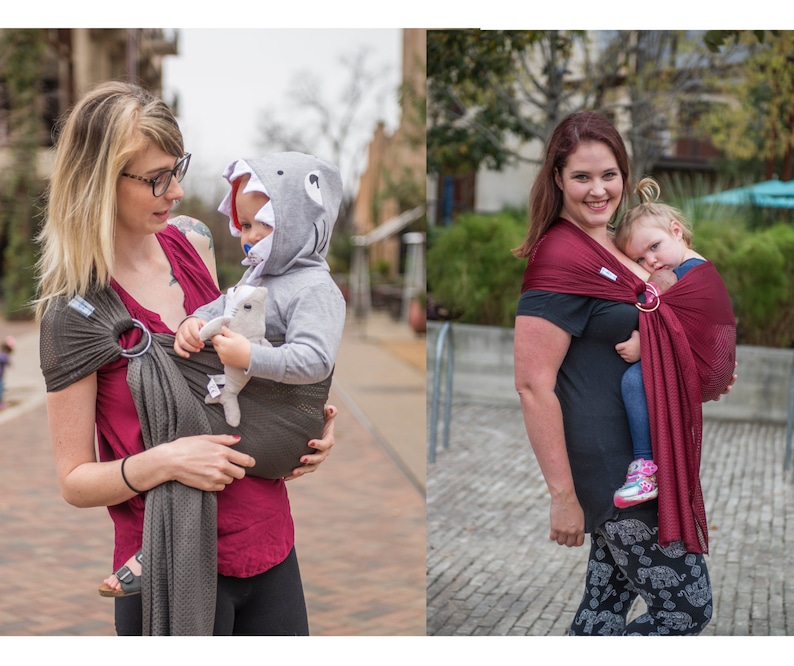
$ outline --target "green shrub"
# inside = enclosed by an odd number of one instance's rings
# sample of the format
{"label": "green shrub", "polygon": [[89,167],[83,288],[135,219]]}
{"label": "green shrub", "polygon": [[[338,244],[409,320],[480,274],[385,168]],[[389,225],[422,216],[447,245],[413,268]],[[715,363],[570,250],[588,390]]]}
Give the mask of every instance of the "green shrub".
{"label": "green shrub", "polygon": [[794,269],[792,256],[794,252],[794,229],[786,226],[777,226],[748,235],[747,241],[729,259],[728,268],[732,273],[730,279],[735,286],[735,309],[742,341],[746,344],[780,347],[794,346]]}
{"label": "green shrub", "polygon": [[741,225],[731,225],[703,222],[694,225],[694,249],[708,259],[712,261],[719,270],[729,256],[735,252],[745,241],[748,235],[747,230]]}
{"label": "green shrub", "polygon": [[427,252],[427,283],[434,300],[455,313],[460,313],[459,322],[484,325],[512,327],[526,261],[513,256],[511,249],[521,244],[527,229],[526,215],[519,212],[506,211],[493,214],[463,214],[449,227],[437,227],[429,236],[429,246]]}

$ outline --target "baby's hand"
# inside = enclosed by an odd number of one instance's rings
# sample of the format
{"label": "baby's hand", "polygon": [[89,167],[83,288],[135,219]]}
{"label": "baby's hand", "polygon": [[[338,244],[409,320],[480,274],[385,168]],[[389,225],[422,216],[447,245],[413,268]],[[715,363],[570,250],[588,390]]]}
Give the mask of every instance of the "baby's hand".
{"label": "baby's hand", "polygon": [[657,289],[660,294],[665,292],[679,280],[671,269],[664,268],[662,269],[658,269],[653,272],[648,279],[648,282],[652,282],[656,285]]}
{"label": "baby's hand", "polygon": [[174,350],[180,357],[189,358],[190,352],[197,352],[204,347],[204,342],[200,339],[199,332],[206,322],[196,317],[189,317],[183,321],[176,332],[174,344]]}
{"label": "baby's hand", "polygon": [[212,337],[213,346],[219,357],[222,363],[226,366],[247,370],[250,366],[251,354],[251,341],[243,335],[232,331],[227,327],[223,325],[221,334]]}
{"label": "baby's hand", "polygon": [[640,360],[640,342],[638,330],[634,330],[629,339],[616,345],[615,348],[618,354],[628,363],[633,363]]}

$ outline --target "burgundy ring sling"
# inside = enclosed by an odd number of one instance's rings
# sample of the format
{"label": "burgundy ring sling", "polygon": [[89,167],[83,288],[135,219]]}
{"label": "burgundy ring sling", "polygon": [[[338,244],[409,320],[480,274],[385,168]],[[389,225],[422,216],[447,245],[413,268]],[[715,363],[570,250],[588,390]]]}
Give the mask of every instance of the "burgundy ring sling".
{"label": "burgundy ring sling", "polygon": [[[735,370],[736,346],[736,326],[728,292],[714,265],[708,261],[692,268],[685,277],[660,296],[660,301],[655,309],[640,307],[639,325],[643,378],[648,403],[654,459],[659,467],[659,543],[663,546],[681,540],[689,552],[708,553],[708,529],[699,475],[702,438],[702,402],[718,398],[728,386]],[[578,295],[634,304],[645,291],[645,283],[583,231],[567,220],[559,219],[538,242],[530,254],[521,291],[538,290]]]}

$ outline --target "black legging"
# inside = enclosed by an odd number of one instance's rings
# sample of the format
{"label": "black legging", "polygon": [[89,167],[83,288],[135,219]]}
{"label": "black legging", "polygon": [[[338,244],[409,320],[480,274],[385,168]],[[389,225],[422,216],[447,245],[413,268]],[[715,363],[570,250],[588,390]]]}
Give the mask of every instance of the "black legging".
{"label": "black legging", "polygon": [[[663,548],[657,542],[658,528],[653,520],[645,522],[634,517],[625,517],[596,528],[591,536],[591,547],[584,596],[570,628],[570,635],[696,635],[702,632],[712,617],[712,590],[704,556],[687,552],[680,541]],[[649,610],[627,625],[627,616],[638,594],[645,602]]]}
{"label": "black legging", "polygon": [[[250,578],[237,578],[218,575],[218,583],[214,635],[260,635],[265,636],[288,635],[309,635],[309,630],[304,595],[296,554],[294,548],[284,562],[265,572]],[[119,636],[142,634],[142,615],[141,594],[115,599],[115,615],[116,631]]]}

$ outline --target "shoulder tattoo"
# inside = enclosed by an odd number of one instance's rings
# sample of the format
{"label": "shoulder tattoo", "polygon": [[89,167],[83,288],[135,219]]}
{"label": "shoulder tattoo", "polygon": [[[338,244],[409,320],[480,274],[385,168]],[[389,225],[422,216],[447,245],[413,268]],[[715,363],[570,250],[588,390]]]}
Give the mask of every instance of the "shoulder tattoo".
{"label": "shoulder tattoo", "polygon": [[207,238],[209,242],[209,247],[214,256],[214,244],[213,237],[207,225],[199,220],[188,216],[183,215],[173,219],[171,223],[181,231],[186,236],[191,232]]}

